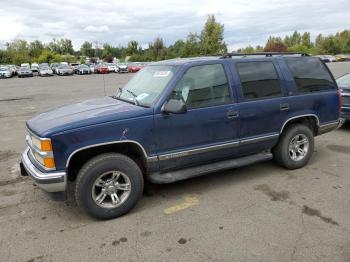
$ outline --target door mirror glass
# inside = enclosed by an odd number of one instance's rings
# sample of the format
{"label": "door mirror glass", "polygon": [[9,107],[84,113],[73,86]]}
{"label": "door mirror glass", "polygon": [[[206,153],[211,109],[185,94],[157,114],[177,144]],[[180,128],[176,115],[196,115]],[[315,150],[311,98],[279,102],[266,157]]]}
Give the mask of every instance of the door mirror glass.
{"label": "door mirror glass", "polygon": [[170,99],[164,104],[162,108],[162,112],[170,114],[183,114],[187,112],[187,108],[185,103],[181,100],[174,99]]}

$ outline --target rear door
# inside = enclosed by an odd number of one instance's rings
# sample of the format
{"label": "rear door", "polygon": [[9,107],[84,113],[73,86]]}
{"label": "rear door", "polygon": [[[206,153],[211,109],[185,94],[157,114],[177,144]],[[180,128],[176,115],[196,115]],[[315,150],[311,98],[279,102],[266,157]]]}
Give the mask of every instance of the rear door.
{"label": "rear door", "polygon": [[237,153],[239,126],[239,120],[237,110],[237,105],[233,100],[232,91],[230,87],[230,75],[227,74],[228,70],[227,63],[223,60],[215,63],[195,65],[188,68],[177,83],[171,95],[168,99],[181,99],[186,103],[188,110],[185,114],[165,114],[161,112],[155,115],[155,129],[160,169],[164,170],[197,165],[211,161],[234,157]]}
{"label": "rear door", "polygon": [[288,115],[289,105],[285,97],[286,91],[283,86],[282,75],[278,66],[272,59],[254,61],[252,60],[232,62],[233,68],[233,72],[236,76],[236,87],[238,91],[239,101],[240,131],[240,154],[248,154],[258,152],[272,147],[277,143],[281,126],[287,118]]}

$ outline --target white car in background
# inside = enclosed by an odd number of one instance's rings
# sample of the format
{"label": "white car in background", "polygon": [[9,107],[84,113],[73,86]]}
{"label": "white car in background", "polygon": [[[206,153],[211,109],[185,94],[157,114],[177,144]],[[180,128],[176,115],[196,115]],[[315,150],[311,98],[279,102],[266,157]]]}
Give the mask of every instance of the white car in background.
{"label": "white car in background", "polygon": [[335,56],[329,55],[325,55],[326,59],[327,57],[329,61],[332,62],[336,62],[337,61]]}
{"label": "white car in background", "polygon": [[117,70],[117,66],[115,64],[111,63],[107,63],[106,65],[108,68],[109,72],[119,72]]}
{"label": "white car in background", "polygon": [[34,72],[38,72],[39,68],[39,64],[37,63],[32,63],[31,66],[31,70]]}
{"label": "white car in background", "polygon": [[90,64],[89,66],[91,73],[95,73],[95,71],[96,65],[94,64]]}
{"label": "white car in background", "polygon": [[10,78],[12,77],[12,73],[9,67],[7,66],[0,66],[0,78]]}
{"label": "white car in background", "polygon": [[38,75],[41,76],[53,76],[53,72],[51,68],[49,66],[43,65],[44,66],[40,66],[38,70]]}
{"label": "white car in background", "polygon": [[121,73],[127,73],[129,72],[128,67],[129,66],[125,63],[122,63],[118,64],[118,71],[116,72]]}

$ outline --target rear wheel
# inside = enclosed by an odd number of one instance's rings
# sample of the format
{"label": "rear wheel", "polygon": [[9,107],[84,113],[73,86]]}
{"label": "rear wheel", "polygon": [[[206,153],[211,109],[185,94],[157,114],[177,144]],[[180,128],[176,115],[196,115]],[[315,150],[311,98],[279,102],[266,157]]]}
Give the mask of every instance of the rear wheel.
{"label": "rear wheel", "polygon": [[304,125],[300,124],[290,125],[283,133],[277,146],[273,150],[274,158],[278,164],[288,169],[296,169],[305,166],[311,157],[314,150],[314,137],[312,132],[310,128]]}
{"label": "rear wheel", "polygon": [[136,204],[142,195],[144,184],[142,173],[137,164],[131,159],[124,155],[112,153],[108,153],[94,157],[85,164],[79,172],[76,183],[75,196],[78,206],[84,211],[91,216],[100,219],[108,219],[118,217],[130,211]]}

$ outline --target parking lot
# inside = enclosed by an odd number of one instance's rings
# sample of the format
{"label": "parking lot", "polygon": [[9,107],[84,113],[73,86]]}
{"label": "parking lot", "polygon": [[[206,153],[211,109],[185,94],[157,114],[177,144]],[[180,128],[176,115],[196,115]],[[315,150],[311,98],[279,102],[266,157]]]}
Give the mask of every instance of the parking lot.
{"label": "parking lot", "polygon": [[[350,177],[349,173],[350,153],[350,123],[335,131],[316,138],[314,155],[307,166],[298,170],[288,171],[277,166],[271,161],[233,170],[213,174],[168,185],[156,186],[146,194],[130,213],[117,219],[106,221],[97,221],[82,214],[72,200],[65,202],[53,202],[39,189],[33,186],[30,178],[20,178],[18,166],[20,154],[25,147],[25,121],[35,115],[48,109],[94,97],[112,94],[131,78],[133,74],[110,74],[104,75],[65,76],[1,79],[0,85],[0,261],[230,261],[350,261]],[[333,63],[329,65],[335,77],[350,71],[350,63]]]}

